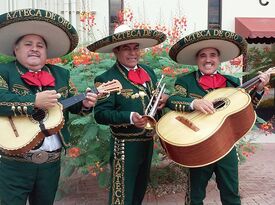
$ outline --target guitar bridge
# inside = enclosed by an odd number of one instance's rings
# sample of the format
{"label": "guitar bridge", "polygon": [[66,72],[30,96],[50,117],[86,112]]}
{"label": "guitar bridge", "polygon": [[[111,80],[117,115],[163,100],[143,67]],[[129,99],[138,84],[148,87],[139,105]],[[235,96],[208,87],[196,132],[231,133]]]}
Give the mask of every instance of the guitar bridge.
{"label": "guitar bridge", "polygon": [[191,129],[196,132],[200,130],[194,123],[182,116],[177,116],[176,118],[177,120]]}

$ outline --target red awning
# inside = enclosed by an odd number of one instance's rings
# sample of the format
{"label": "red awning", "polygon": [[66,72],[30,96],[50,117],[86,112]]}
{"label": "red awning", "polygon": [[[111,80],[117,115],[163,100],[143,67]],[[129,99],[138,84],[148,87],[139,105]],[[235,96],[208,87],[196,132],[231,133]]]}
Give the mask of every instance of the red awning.
{"label": "red awning", "polygon": [[275,41],[275,18],[250,18],[242,17],[238,18],[239,17],[235,18],[235,32],[241,35],[246,38],[249,43],[274,43]]}

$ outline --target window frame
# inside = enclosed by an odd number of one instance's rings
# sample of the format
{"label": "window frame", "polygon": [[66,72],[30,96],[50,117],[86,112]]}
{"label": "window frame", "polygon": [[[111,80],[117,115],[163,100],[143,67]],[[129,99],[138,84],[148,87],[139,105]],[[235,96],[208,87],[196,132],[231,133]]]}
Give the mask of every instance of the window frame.
{"label": "window frame", "polygon": [[[222,29],[222,0],[208,0],[208,29]],[[215,16],[214,12],[218,13],[215,15],[218,16],[214,19],[218,19],[218,22],[211,22],[212,17]],[[213,4],[217,3],[218,4],[217,7],[211,5],[211,4],[215,3]]]}
{"label": "window frame", "polygon": [[[124,7],[124,0],[113,0],[109,0],[109,35],[113,34],[114,33],[115,25],[117,22],[118,24],[117,19],[117,15],[120,10],[123,11]],[[112,3],[114,3],[113,1],[119,2],[120,1],[120,9],[116,11],[116,14],[115,15],[112,13],[113,7]]]}

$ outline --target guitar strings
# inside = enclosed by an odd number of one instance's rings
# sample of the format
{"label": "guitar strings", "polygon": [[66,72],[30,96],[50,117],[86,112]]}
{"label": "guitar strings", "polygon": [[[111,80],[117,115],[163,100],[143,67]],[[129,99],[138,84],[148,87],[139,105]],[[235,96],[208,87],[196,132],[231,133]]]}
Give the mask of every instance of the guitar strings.
{"label": "guitar strings", "polygon": [[[192,111],[190,115],[192,115],[193,112],[194,114],[195,115],[191,116],[191,118],[187,120],[189,120],[193,121],[201,119],[209,115],[207,114],[205,114],[199,111],[194,111],[196,112]],[[232,96],[241,90],[239,89],[237,89],[237,90],[229,95],[224,95],[219,97],[225,98],[228,98]]]}

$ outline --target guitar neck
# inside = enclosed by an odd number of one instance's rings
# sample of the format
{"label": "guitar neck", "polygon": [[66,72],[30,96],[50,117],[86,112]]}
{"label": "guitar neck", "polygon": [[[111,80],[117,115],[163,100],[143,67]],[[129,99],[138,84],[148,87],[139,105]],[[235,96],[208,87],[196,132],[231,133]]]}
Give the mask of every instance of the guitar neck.
{"label": "guitar neck", "polygon": [[[83,94],[80,94],[76,96],[71,97],[60,101],[60,102],[63,106],[63,109],[65,109],[79,102],[80,102],[86,98],[86,94],[82,93]],[[89,92],[96,93],[97,95],[98,91],[96,88],[95,88],[94,88]]]}
{"label": "guitar neck", "polygon": [[259,76],[257,76],[253,78],[244,83],[240,86],[239,87],[239,88],[243,88],[247,90],[248,89],[257,84],[261,81],[260,80]]}
{"label": "guitar neck", "polygon": [[[248,89],[252,87],[253,86],[257,85],[261,81],[259,75],[255,77],[244,83],[243,85],[239,86],[239,88],[243,88],[247,90]],[[269,68],[267,71],[263,72],[271,75],[275,73],[275,67],[273,67]]]}

